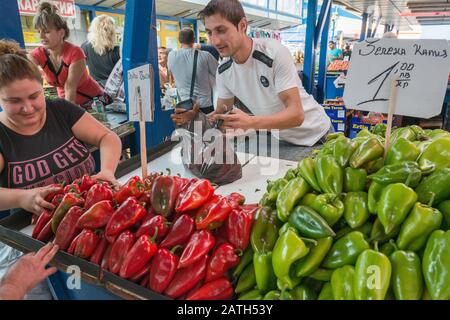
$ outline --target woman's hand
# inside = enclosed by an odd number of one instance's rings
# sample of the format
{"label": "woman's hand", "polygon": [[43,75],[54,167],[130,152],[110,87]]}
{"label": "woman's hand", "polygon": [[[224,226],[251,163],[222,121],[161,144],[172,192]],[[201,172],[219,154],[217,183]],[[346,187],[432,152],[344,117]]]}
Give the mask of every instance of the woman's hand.
{"label": "woman's hand", "polygon": [[109,182],[115,187],[117,188],[121,186],[115,177],[115,176],[113,172],[105,170],[101,171],[92,177],[93,179],[100,180],[104,181]]}
{"label": "woman's hand", "polygon": [[46,265],[53,259],[58,250],[58,246],[51,243],[49,243],[35,253],[30,253],[21,257],[9,270],[4,277],[0,286],[0,299],[8,300],[23,299],[26,294],[42,281],[57,271],[56,267],[53,267],[46,269]]}
{"label": "woman's hand", "polygon": [[26,190],[18,190],[23,193],[20,198],[19,203],[20,207],[27,211],[38,215],[45,209],[51,210],[55,209],[55,206],[49,202],[45,201],[46,196],[51,193],[60,191],[62,189],[59,187],[48,186],[44,187]]}

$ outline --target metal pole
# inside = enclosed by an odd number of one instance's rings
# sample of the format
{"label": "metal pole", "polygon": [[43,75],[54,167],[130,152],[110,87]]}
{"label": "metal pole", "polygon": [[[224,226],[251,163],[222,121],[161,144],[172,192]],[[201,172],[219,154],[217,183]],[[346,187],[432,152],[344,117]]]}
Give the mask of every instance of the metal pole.
{"label": "metal pole", "polygon": [[365,12],[362,16],[362,23],[360,37],[360,41],[362,41],[366,39],[367,22],[368,18],[368,14],[366,13]]}
{"label": "metal pole", "polygon": [[303,84],[307,92],[311,94],[314,90],[314,82],[315,66],[316,50],[314,44],[315,32],[316,28],[317,8],[317,0],[308,0],[307,25],[306,31],[305,50],[305,54],[303,76]]}
{"label": "metal pole", "polygon": [[23,32],[21,23],[19,9],[17,0],[2,0],[2,8],[0,11],[0,39],[10,39],[14,40],[19,43],[20,47],[25,47]]}
{"label": "metal pole", "polygon": [[317,97],[317,101],[322,104],[325,98],[326,84],[327,58],[327,51],[328,47],[329,31],[331,16],[332,0],[325,0],[324,0],[323,7],[326,3],[326,1],[330,3],[327,11],[325,15],[325,21],[323,27],[321,38],[320,53],[319,72],[318,76]]}

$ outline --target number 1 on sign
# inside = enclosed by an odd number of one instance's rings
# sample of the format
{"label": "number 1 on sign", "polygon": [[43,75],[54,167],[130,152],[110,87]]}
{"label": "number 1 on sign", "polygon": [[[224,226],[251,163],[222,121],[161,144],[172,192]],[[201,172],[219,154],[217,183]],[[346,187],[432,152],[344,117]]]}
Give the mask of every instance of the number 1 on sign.
{"label": "number 1 on sign", "polygon": [[388,101],[388,99],[386,98],[377,98],[378,95],[381,89],[392,72],[395,68],[400,62],[396,62],[396,63],[372,79],[368,82],[368,86],[374,83],[384,75],[385,75],[372,99],[358,103],[358,106],[361,105],[368,103],[380,101]]}

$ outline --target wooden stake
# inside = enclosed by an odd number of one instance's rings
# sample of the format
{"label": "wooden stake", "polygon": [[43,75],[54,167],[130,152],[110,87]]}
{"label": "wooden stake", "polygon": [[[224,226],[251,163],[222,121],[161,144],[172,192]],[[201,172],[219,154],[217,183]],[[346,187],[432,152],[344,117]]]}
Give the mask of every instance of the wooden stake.
{"label": "wooden stake", "polygon": [[395,112],[397,96],[397,83],[398,77],[395,77],[392,81],[389,101],[388,114],[388,119],[386,131],[385,142],[384,155],[384,159],[386,159],[386,157],[389,147],[390,147],[391,135],[393,121],[393,117]]}
{"label": "wooden stake", "polygon": [[147,176],[147,159],[146,138],[146,132],[145,123],[143,115],[142,100],[141,96],[140,87],[138,87],[138,97],[139,115],[140,137],[140,149],[141,161],[142,175],[142,179],[145,179]]}

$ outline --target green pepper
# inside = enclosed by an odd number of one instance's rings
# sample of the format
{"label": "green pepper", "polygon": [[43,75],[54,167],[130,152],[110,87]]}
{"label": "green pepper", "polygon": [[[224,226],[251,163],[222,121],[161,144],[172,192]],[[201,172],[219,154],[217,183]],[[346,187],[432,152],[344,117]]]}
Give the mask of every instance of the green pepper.
{"label": "green pepper", "polygon": [[256,278],[253,263],[251,263],[246,267],[240,276],[236,286],[235,291],[237,293],[241,293],[255,288],[256,284]]}
{"label": "green pepper", "polygon": [[260,291],[255,289],[241,294],[240,296],[239,294],[238,300],[261,300],[263,299],[263,295]]}
{"label": "green pepper", "polygon": [[420,250],[425,244],[430,234],[441,226],[442,220],[442,214],[436,209],[417,202],[402,225],[397,240],[397,245],[401,250],[416,251]]}
{"label": "green pepper", "polygon": [[282,178],[273,182],[270,188],[270,190],[268,190],[268,194],[267,199],[268,201],[275,202],[277,199],[279,193],[288,183],[288,181],[286,179]]}
{"label": "green pepper", "polygon": [[262,292],[266,292],[270,290],[276,289],[277,283],[277,279],[276,279],[272,264],[272,257],[273,255],[271,251],[266,253],[254,253],[253,263],[256,280],[256,284],[258,289]]}
{"label": "green pepper", "polygon": [[372,242],[377,242],[381,243],[389,240],[395,237],[399,234],[401,226],[397,225],[391,232],[387,233],[385,231],[384,227],[381,222],[379,218],[377,218],[374,223],[370,234],[369,241]]}
{"label": "green pepper", "polygon": [[385,164],[388,165],[399,163],[402,161],[416,161],[421,153],[420,148],[414,143],[404,138],[398,138],[395,142],[391,144],[386,156]]}
{"label": "green pepper", "polygon": [[417,162],[409,161],[404,161],[402,162],[393,164],[385,166],[374,174],[369,175],[368,178],[371,179],[377,183],[384,185],[387,185],[395,183],[405,183],[413,188],[417,187],[422,177],[422,173],[418,166]]}
{"label": "green pepper", "polygon": [[334,300],[331,284],[332,283],[328,282],[326,283],[325,283],[322,289],[319,294],[318,299],[319,300]]}
{"label": "green pepper", "polygon": [[326,136],[326,142],[336,139],[345,137],[345,136],[343,132],[333,132],[335,133],[331,133]]}
{"label": "green pepper", "polygon": [[346,265],[340,268],[336,269],[333,273],[331,277],[331,286],[333,294],[334,300],[354,300],[354,292],[353,288],[354,282],[354,273],[355,271],[353,266]]}
{"label": "green pepper", "polygon": [[403,222],[414,205],[418,198],[414,190],[401,183],[396,183],[387,186],[383,189],[377,209],[378,217],[385,230],[386,234],[390,233],[392,231]]}
{"label": "green pepper", "polygon": [[248,247],[247,249],[240,258],[239,264],[237,265],[233,271],[232,275],[233,281],[237,281],[245,269],[253,260],[253,251],[251,247]]}
{"label": "green pepper", "polygon": [[277,213],[279,221],[286,222],[288,219],[290,214],[296,203],[300,199],[309,191],[310,187],[304,178],[299,177],[292,180],[288,182],[288,183],[280,192],[277,199]]}
{"label": "green pepper", "polygon": [[274,207],[274,202],[269,200],[269,194],[270,193],[266,192],[261,199],[258,204],[263,207],[270,207],[270,208]]}
{"label": "green pepper", "polygon": [[370,174],[374,173],[380,170],[384,165],[384,158],[382,157],[380,157],[376,159],[369,162],[364,165],[363,166],[363,167],[369,175]]}
{"label": "green pepper", "polygon": [[380,249],[380,252],[384,254],[385,256],[390,257],[392,253],[393,253],[398,250],[397,246],[395,245],[395,241],[391,239],[392,240],[382,245]]}
{"label": "green pepper", "polygon": [[335,269],[341,267],[345,265],[353,265],[356,261],[358,257],[362,252],[370,247],[368,242],[365,240],[364,236],[361,232],[357,231],[353,231],[348,234],[335,242],[332,246],[325,259],[322,265],[322,267],[329,269]]}
{"label": "green pepper", "polygon": [[307,286],[303,285],[300,285],[296,287],[290,292],[293,298],[293,300],[314,300],[317,298],[317,294],[312,289]]}
{"label": "green pepper", "polygon": [[332,156],[334,151],[335,146],[338,141],[344,137],[339,137],[341,138],[334,139],[323,144],[322,148],[317,156],[328,155]]}
{"label": "green pepper", "polygon": [[376,214],[377,212],[377,206],[380,200],[382,192],[385,186],[372,181],[369,187],[368,194],[368,209],[371,214]]}
{"label": "green pepper", "polygon": [[269,292],[264,296],[263,300],[294,300],[294,299],[290,292],[286,291],[282,291],[282,292],[275,290]]}
{"label": "green pepper", "polygon": [[392,273],[391,284],[396,300],[419,300],[422,298],[424,285],[423,281],[422,270],[419,257],[413,252],[408,252],[399,250],[390,255],[390,260],[392,267]]}
{"label": "green pepper", "polygon": [[333,270],[319,268],[311,274],[308,277],[318,281],[324,281],[326,282],[331,280],[331,276],[333,272]]}
{"label": "green pepper", "polygon": [[416,140],[416,136],[415,132],[410,128],[412,127],[402,127],[404,128],[399,128],[392,131],[391,138],[391,142],[394,143],[399,139],[402,138],[407,140],[412,141]]}
{"label": "green pepper", "polygon": [[309,206],[313,205],[312,204],[316,199],[318,195],[313,193],[307,193],[304,197],[303,196],[299,202],[299,205]]}
{"label": "green pepper", "polygon": [[297,170],[298,170],[299,175],[305,179],[311,187],[313,189],[318,192],[321,192],[321,190],[316,177],[315,174],[315,161],[311,158],[303,158],[298,164]]}
{"label": "green pepper", "polygon": [[289,169],[286,173],[284,177],[287,181],[289,181],[297,177],[296,172],[297,171],[293,169]]}
{"label": "green pepper", "polygon": [[423,172],[428,173],[432,172],[439,169],[446,168],[450,168],[450,136],[446,136],[433,141],[420,156],[418,162],[420,168]]}
{"label": "green pepper", "polygon": [[301,205],[305,205],[310,207],[320,214],[321,217],[325,219],[329,226],[335,225],[338,220],[343,216],[344,210],[344,203],[340,200],[338,195],[330,193],[326,194],[322,194],[317,196],[313,199],[312,198],[310,203],[300,203]]}
{"label": "green pepper", "polygon": [[350,227],[354,229],[361,226],[365,224],[368,219],[370,215],[368,208],[368,196],[366,192],[350,192],[345,195],[344,201],[344,217]]}
{"label": "green pepper", "polygon": [[432,233],[427,242],[422,262],[422,269],[427,289],[430,295],[433,300],[450,300],[450,231],[437,230]]}
{"label": "green pepper", "polygon": [[417,140],[421,140],[425,138],[427,136],[424,129],[417,125],[412,125],[410,126],[411,130],[415,133],[415,139]]}
{"label": "green pepper", "polygon": [[335,238],[333,239],[337,240],[341,238],[349,233],[353,231],[358,231],[362,233],[366,238],[370,238],[370,235],[373,228],[373,224],[369,221],[368,221],[363,225],[354,229],[348,226],[339,230],[336,234]]}
{"label": "green pepper", "polygon": [[275,245],[273,252],[272,261],[274,272],[280,283],[280,286],[292,289],[298,284],[299,280],[292,276],[291,267],[296,261],[306,256],[310,250],[303,241],[292,228],[288,228],[278,239]]}
{"label": "green pepper", "polygon": [[366,128],[364,128],[358,132],[356,136],[357,137],[371,137],[374,135]]}
{"label": "green pepper", "polygon": [[255,216],[253,224],[250,238],[252,247],[255,253],[263,253],[272,250],[278,237],[279,224],[276,212],[267,207],[261,207],[257,212]]}
{"label": "green pepper", "polygon": [[325,193],[329,193],[338,194],[342,193],[343,187],[343,169],[332,156],[328,155],[316,157],[315,164],[315,172],[318,183],[321,189]]}
{"label": "green pepper", "polygon": [[356,262],[354,278],[354,294],[356,300],[384,300],[384,299],[389,288],[392,268],[389,259],[383,254],[377,251],[370,249],[368,249],[361,253]]}
{"label": "green pepper", "polygon": [[295,272],[296,276],[301,277],[308,276],[318,269],[320,265],[330,249],[333,242],[333,237],[326,237],[317,240],[317,245],[311,248],[309,254],[305,257],[299,260],[295,264]]}
{"label": "green pepper", "polygon": [[450,134],[448,131],[441,129],[435,129],[425,134],[426,136],[433,140],[436,140],[443,137],[447,137],[450,136]]}
{"label": "green pepper", "polygon": [[443,216],[442,229],[447,230],[449,230],[450,228],[450,200],[446,200],[446,201],[441,202],[438,207],[439,211],[441,212]]}
{"label": "green pepper", "polygon": [[371,132],[374,134],[378,135],[382,137],[385,137],[386,129],[387,129],[387,125],[384,123],[380,123],[373,126],[372,125]]}
{"label": "green pepper", "polygon": [[333,155],[339,165],[343,168],[347,167],[351,156],[358,146],[358,143],[348,138],[340,138],[336,143],[333,151]]}
{"label": "green pepper", "polygon": [[[431,206],[436,205],[445,200],[450,199],[450,168],[446,168],[437,170],[427,177],[423,179],[419,185],[416,190],[418,196],[419,202],[427,204]],[[430,203],[431,200],[433,200],[431,204]]]}
{"label": "green pepper", "polygon": [[305,237],[316,239],[331,236],[335,236],[334,232],[323,218],[310,207],[303,206],[299,205],[301,206],[297,206],[289,217],[289,222],[291,226],[295,227],[299,234]]}
{"label": "green pepper", "polygon": [[349,165],[354,168],[359,168],[370,161],[375,160],[383,156],[384,148],[380,141],[376,137],[372,137],[361,143],[361,144],[355,151],[350,159]]}
{"label": "green pepper", "polygon": [[344,171],[344,192],[353,192],[364,191],[366,187],[366,182],[367,174],[365,170],[363,169],[357,169],[349,167],[347,167]]}

